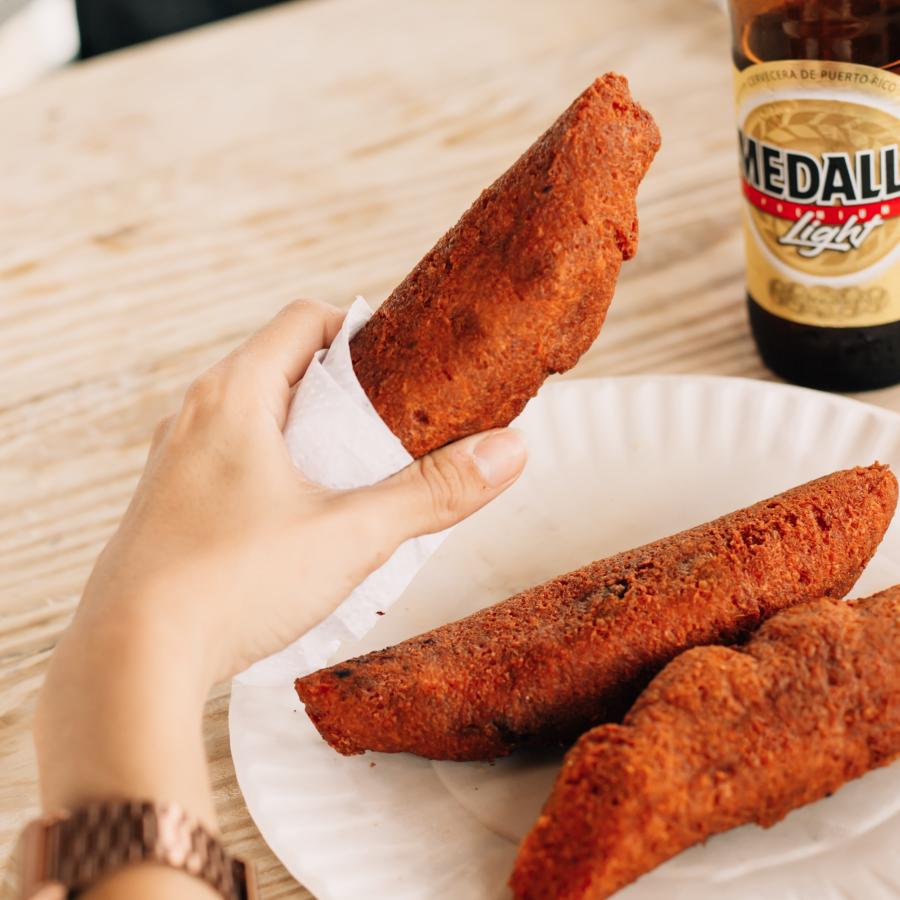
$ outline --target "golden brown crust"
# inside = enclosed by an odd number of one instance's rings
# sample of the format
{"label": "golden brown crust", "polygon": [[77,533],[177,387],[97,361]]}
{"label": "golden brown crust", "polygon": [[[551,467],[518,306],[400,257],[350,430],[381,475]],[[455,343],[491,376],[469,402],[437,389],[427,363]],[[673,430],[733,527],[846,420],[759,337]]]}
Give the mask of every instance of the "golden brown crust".
{"label": "golden brown crust", "polygon": [[591,84],[536,143],[472,205],[459,221],[418,264],[350,343],[355,373],[378,413],[415,458],[464,435],[510,423],[550,373],[568,370],[597,337],[610,302],[621,261],[634,255],[637,241],[636,190],[659,145],[659,133],[650,115],[632,101],[625,78],[609,73]]}
{"label": "golden brown crust", "polygon": [[897,501],[897,482],[887,467],[876,465],[835,473],[699,527],[595,563],[517,595],[490,608],[397,645],[297,679],[296,690],[321,734],[339,753],[354,754],[369,749],[445,759],[489,759],[507,754],[522,743],[572,740],[590,726],[620,717],[650,680],[670,660],[691,646],[738,640],[782,608],[822,596],[842,597],[853,585],[884,535]]}
{"label": "golden brown crust", "polygon": [[516,900],[602,900],[670,857],[716,833],[751,822],[769,827],[795,808],[828,795],[847,781],[900,756],[900,585],[864,600],[845,602],[827,598],[785,611],[766,622],[744,648],[698,647],[675,659],[655,678],[620,725],[603,725],[585,734],[566,757],[552,793],[538,821],[521,846],[511,882]]}

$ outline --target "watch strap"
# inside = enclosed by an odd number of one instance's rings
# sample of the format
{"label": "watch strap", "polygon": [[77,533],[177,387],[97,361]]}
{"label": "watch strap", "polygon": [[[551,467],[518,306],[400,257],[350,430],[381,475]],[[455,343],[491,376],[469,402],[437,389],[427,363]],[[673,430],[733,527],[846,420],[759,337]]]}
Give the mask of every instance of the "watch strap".
{"label": "watch strap", "polygon": [[43,886],[54,884],[63,886],[69,896],[76,895],[109,874],[131,864],[153,862],[183,871],[206,882],[226,900],[255,900],[257,894],[253,868],[227,853],[219,840],[201,823],[175,804],[146,801],[96,802],[70,812],[62,812],[31,823],[22,836],[22,882],[24,899],[32,896]]}

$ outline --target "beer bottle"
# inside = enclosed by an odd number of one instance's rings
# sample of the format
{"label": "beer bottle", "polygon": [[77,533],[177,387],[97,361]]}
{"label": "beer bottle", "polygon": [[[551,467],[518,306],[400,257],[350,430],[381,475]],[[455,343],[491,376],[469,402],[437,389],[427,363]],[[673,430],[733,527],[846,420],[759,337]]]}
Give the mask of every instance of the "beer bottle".
{"label": "beer bottle", "polygon": [[751,328],[764,363],[777,374],[799,384],[837,391],[860,391],[900,383],[900,41],[900,0],[730,0],[740,165],[747,264],[747,296]]}

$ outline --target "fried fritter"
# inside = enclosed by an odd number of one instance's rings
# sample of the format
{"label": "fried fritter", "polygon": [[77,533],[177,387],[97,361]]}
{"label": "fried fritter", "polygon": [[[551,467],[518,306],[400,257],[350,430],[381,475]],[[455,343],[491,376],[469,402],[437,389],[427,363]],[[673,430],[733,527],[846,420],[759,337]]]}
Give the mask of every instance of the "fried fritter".
{"label": "fried fritter", "polygon": [[707,647],[690,650],[671,662],[641,695],[621,725],[604,725],[587,732],[567,755],[551,795],[539,819],[522,844],[511,880],[516,900],[602,900],[677,853],[717,833],[751,822],[769,827],[797,807],[829,795],[845,783],[900,756],[900,584],[868,599],[844,602],[829,597],[781,612],[767,621],[743,648]]}
{"label": "fried fritter", "polygon": [[385,650],[352,659],[297,680],[295,686],[311,720],[331,746],[345,755],[371,750],[413,753],[434,759],[483,760],[506,755],[522,744],[571,741],[592,725],[620,718],[653,676],[678,654],[697,645],[738,641],[757,628],[762,621],[785,607],[823,596],[841,597],[851,588],[878,545],[892,517],[897,499],[897,481],[885,465],[840,471],[688,531],[597,562],[519,594],[496,605]]}
{"label": "fried fritter", "polygon": [[418,264],[351,341],[352,362],[360,382],[378,413],[415,458],[467,434],[506,425],[520,412],[549,374],[569,369],[595,340],[604,321],[622,260],[635,255],[638,229],[634,195],[659,146],[659,132],[650,115],[632,100],[624,77],[607,73],[585,90],[537,142],[503,175],[483,193],[457,223]]}

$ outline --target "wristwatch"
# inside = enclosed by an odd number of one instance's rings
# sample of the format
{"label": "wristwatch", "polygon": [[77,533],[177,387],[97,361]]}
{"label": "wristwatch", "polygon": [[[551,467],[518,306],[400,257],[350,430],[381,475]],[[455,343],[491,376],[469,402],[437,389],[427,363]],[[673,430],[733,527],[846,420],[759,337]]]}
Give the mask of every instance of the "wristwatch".
{"label": "wristwatch", "polygon": [[120,801],[91,804],[74,811],[63,811],[31,822],[22,833],[9,867],[4,896],[19,900],[66,900],[89,888],[101,878],[127,865],[152,862],[178,869],[203,880],[228,900],[259,900],[253,865],[227,853],[218,839],[176,804],[145,801]]}

